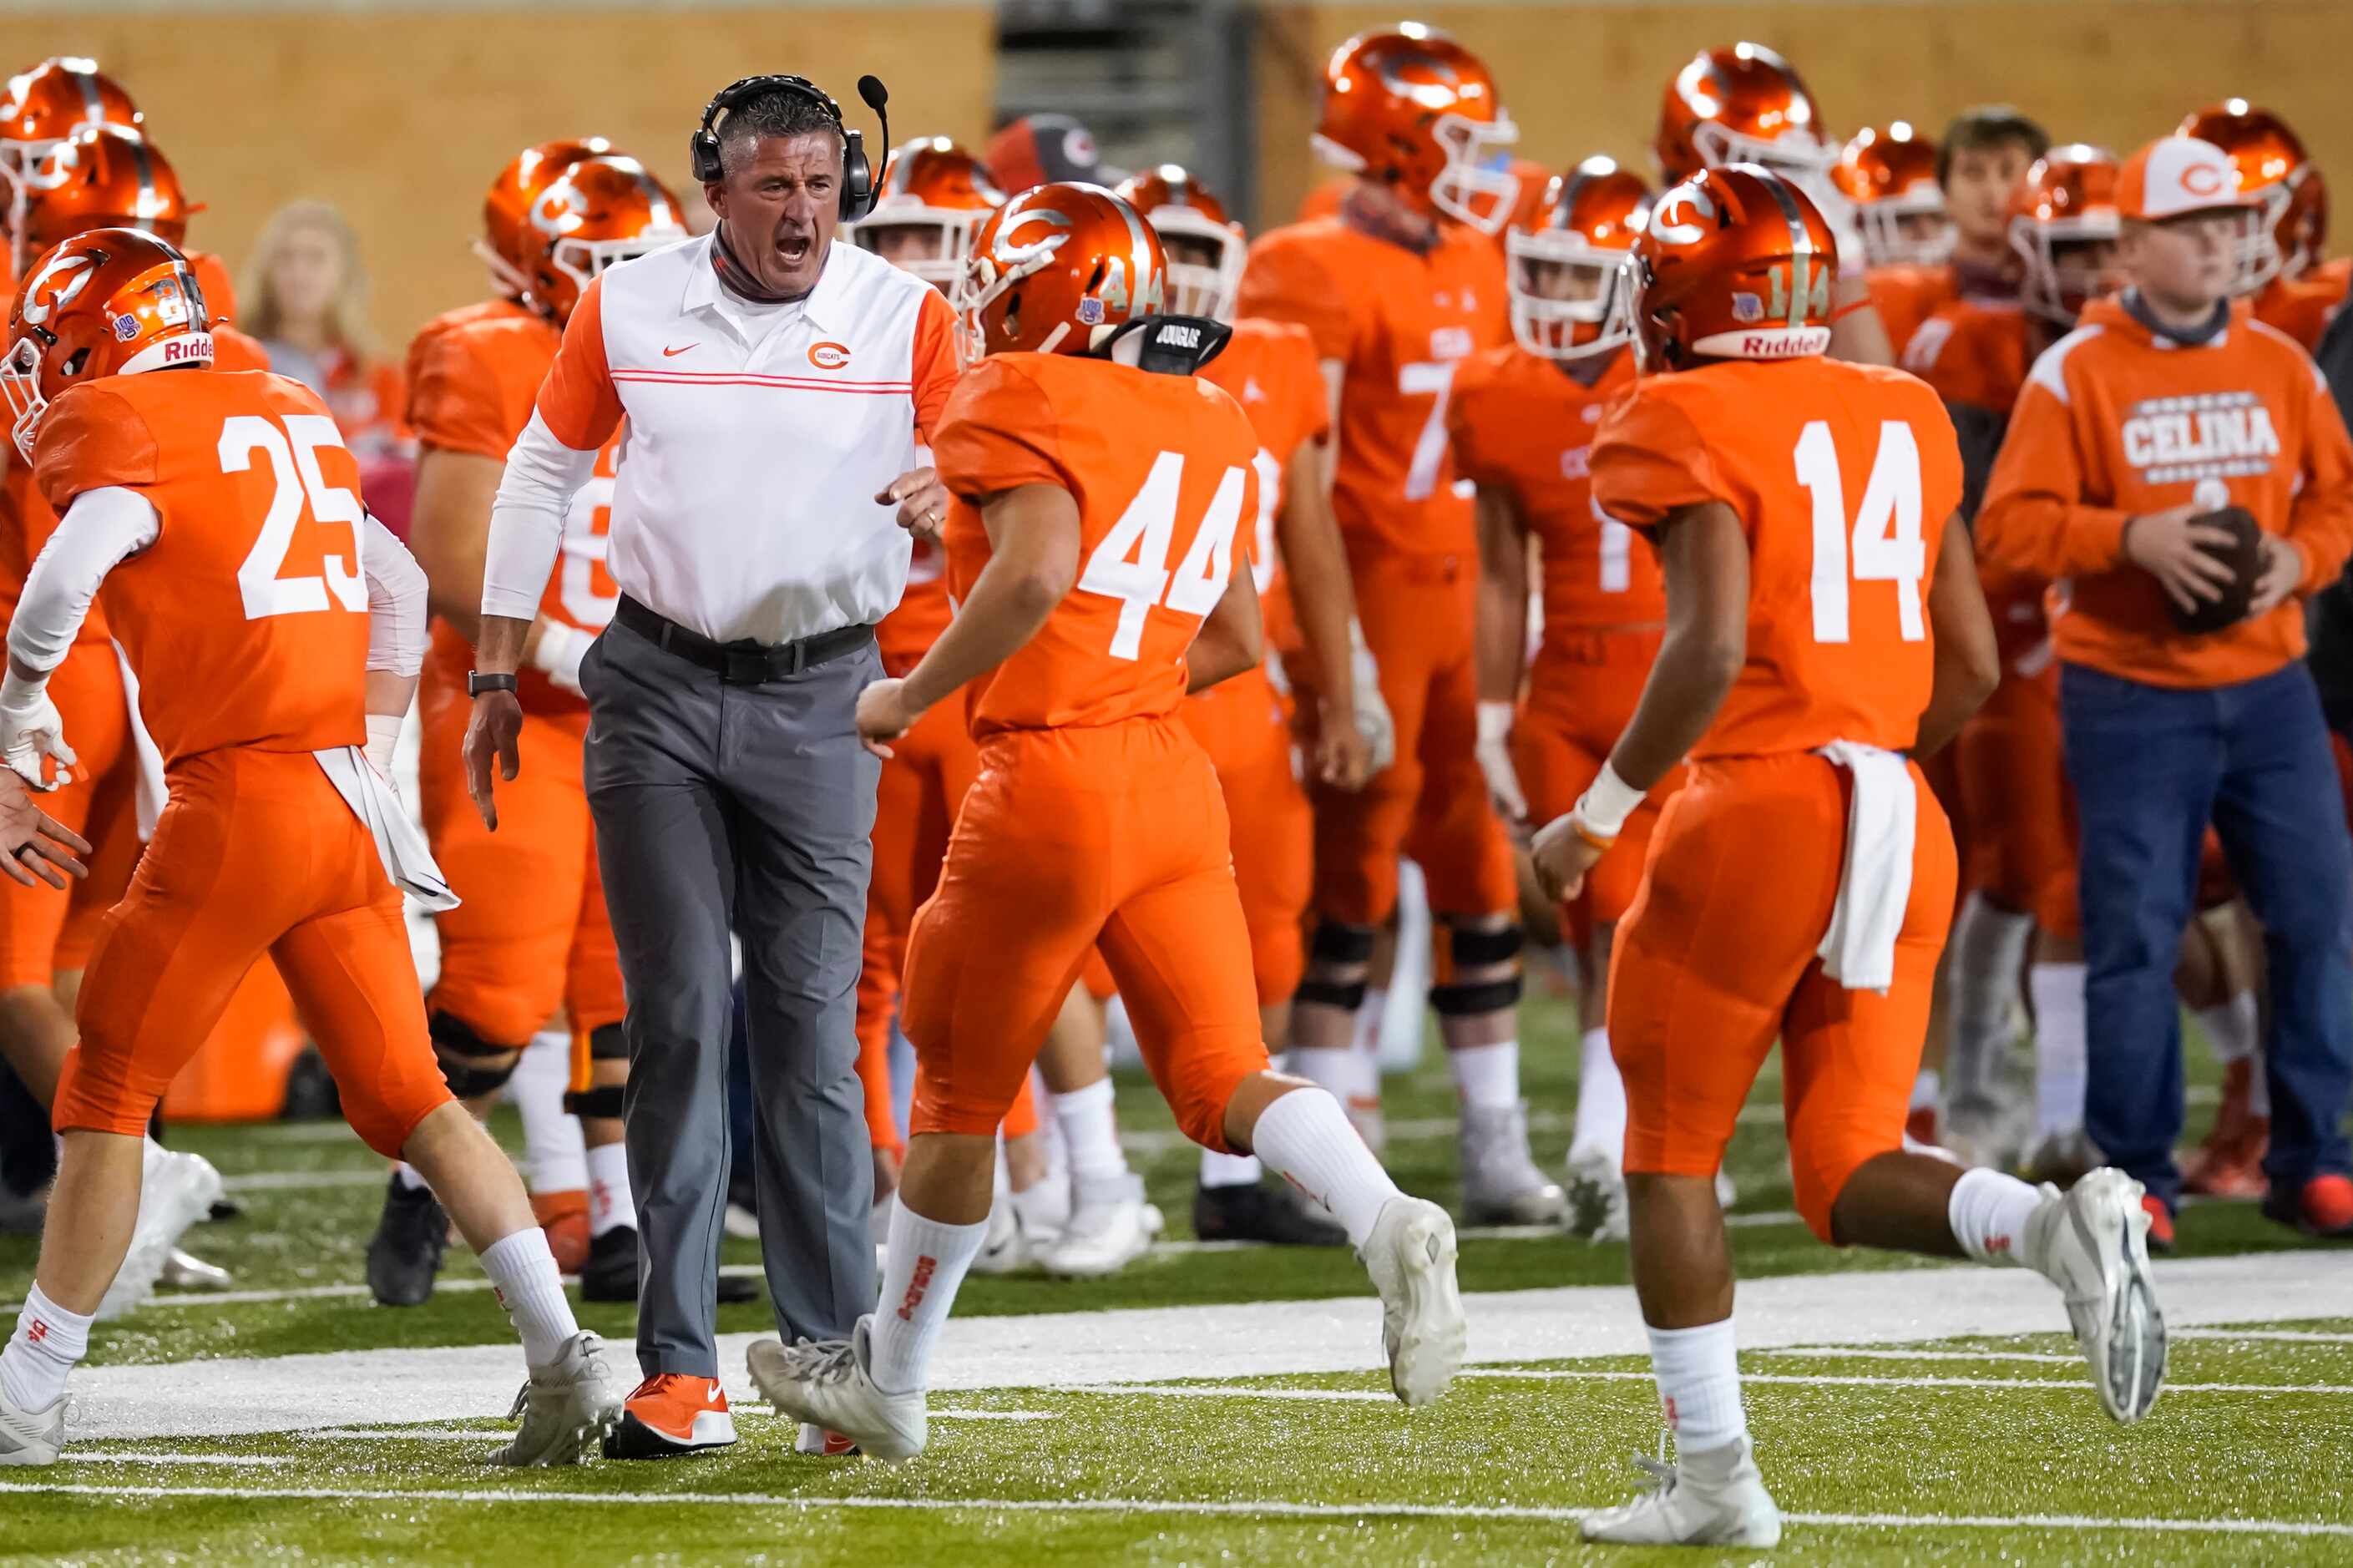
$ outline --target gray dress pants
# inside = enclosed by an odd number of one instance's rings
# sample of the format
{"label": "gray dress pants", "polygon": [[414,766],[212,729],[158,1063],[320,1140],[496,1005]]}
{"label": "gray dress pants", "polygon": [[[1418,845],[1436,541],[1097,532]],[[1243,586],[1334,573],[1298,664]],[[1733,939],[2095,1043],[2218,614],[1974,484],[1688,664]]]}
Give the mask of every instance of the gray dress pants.
{"label": "gray dress pants", "polygon": [[597,639],[581,670],[591,710],[585,775],[628,1001],[627,1152],[639,1220],[638,1357],[644,1373],[719,1376],[714,1342],[715,1275],[731,1155],[726,1131],[725,1066],[731,1013],[730,931],[742,939],[757,1131],[754,1158],[766,1281],[784,1338],[844,1338],[877,1299],[870,1227],[871,1159],[855,1064],[854,992],[860,967],[879,766],[853,732],[855,698],[881,670],[872,643],[783,679],[734,685],[617,622]]}

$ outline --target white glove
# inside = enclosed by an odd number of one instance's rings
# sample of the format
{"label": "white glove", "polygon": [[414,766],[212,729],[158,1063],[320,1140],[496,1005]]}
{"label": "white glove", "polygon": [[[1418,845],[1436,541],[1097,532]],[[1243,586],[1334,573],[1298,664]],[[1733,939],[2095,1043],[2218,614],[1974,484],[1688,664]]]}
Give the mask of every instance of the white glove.
{"label": "white glove", "polygon": [[1351,655],[1350,667],[1353,702],[1356,727],[1368,750],[1368,776],[1385,771],[1396,759],[1396,733],[1394,721],[1380,689],[1377,666],[1357,623],[1350,621]]}
{"label": "white glove", "polygon": [[585,695],[580,680],[580,666],[596,637],[591,634],[563,622],[550,620],[543,624],[532,658],[533,666],[545,673],[555,687],[576,697]]}
{"label": "white glove", "polygon": [[1526,825],[1528,806],[1509,752],[1508,739],[1514,723],[1514,705],[1504,701],[1480,701],[1477,706],[1476,758],[1497,808],[1511,827],[1518,830]]}
{"label": "white glove", "polygon": [[367,735],[364,752],[367,761],[387,783],[393,783],[395,752],[404,720],[402,715],[369,713],[365,718]]}
{"label": "white glove", "polygon": [[[46,678],[39,683],[23,681],[12,668],[0,684],[0,757],[35,790],[53,790],[65,781],[65,772],[79,760],[62,736],[62,719],[46,689]],[[58,766],[55,777],[44,777],[44,759],[53,759]]]}

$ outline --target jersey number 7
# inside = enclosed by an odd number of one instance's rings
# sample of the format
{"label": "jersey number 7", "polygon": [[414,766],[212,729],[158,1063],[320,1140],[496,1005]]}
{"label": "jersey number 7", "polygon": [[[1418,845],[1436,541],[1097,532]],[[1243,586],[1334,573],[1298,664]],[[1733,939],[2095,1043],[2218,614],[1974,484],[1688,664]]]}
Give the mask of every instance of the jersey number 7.
{"label": "jersey number 7", "polygon": [[[321,416],[287,416],[281,425],[261,416],[239,415],[225,420],[216,454],[225,475],[249,471],[257,451],[269,462],[276,485],[258,538],[237,573],[248,620],[329,610],[332,603],[347,611],[365,613],[369,605],[362,569],[362,527],[365,512],[352,490],[327,483],[317,458],[321,447],[343,448],[343,442],[332,420]],[[323,554],[321,575],[280,576],[307,500],[311,518],[318,523],[348,525],[351,532],[351,555]]]}
{"label": "jersey number 7", "polygon": [[1157,605],[1197,617],[1207,617],[1225,592],[1232,573],[1234,540],[1247,490],[1247,471],[1240,467],[1228,467],[1173,575],[1166,564],[1174,544],[1184,460],[1181,453],[1161,451],[1145,482],[1114,525],[1087,558],[1075,589],[1116,599],[1122,606],[1109,649],[1113,658],[1137,659],[1149,612]]}

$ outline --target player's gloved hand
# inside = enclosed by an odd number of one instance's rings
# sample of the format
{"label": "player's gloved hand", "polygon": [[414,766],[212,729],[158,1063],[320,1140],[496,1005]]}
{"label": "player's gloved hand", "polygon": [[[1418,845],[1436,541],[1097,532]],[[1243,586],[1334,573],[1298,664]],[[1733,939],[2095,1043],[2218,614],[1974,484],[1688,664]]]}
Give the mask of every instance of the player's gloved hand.
{"label": "player's gloved hand", "polygon": [[1380,689],[1377,666],[1356,622],[1350,622],[1351,650],[1350,666],[1353,703],[1356,726],[1366,743],[1367,753],[1367,777],[1381,773],[1396,760],[1396,725]]}
{"label": "player's gloved hand", "polygon": [[1477,735],[1475,755],[1497,810],[1514,834],[1524,834],[1527,826],[1528,806],[1510,755],[1508,743],[1514,715],[1514,705],[1504,701],[1481,701],[1477,707]]}
{"label": "player's gloved hand", "polygon": [[[0,684],[0,758],[33,788],[45,791],[58,788],[78,759],[62,736],[62,719],[46,689],[46,679],[37,683],[22,679],[12,668]],[[44,764],[54,761],[54,770]]]}
{"label": "player's gloved hand", "polygon": [[575,696],[585,696],[580,680],[580,668],[586,653],[596,640],[594,635],[561,621],[546,620],[541,623],[531,658],[532,666],[546,674],[558,689]]}

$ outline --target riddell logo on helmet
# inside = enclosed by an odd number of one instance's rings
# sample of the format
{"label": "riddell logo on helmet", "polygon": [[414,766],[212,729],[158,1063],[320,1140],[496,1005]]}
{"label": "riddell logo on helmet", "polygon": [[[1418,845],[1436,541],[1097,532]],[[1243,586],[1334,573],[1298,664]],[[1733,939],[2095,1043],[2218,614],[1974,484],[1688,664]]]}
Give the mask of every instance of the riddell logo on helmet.
{"label": "riddell logo on helmet", "polygon": [[210,338],[199,333],[167,341],[163,346],[162,363],[166,366],[199,360],[209,362],[213,357],[213,346]]}
{"label": "riddell logo on helmet", "polygon": [[852,353],[847,346],[832,342],[820,342],[812,345],[807,352],[807,357],[812,364],[821,369],[831,370],[844,368],[849,362]]}
{"label": "riddell logo on helmet", "polygon": [[936,1268],[936,1258],[927,1255],[920,1255],[913,1268],[908,1289],[896,1314],[903,1321],[912,1321],[913,1310],[922,1303]]}

